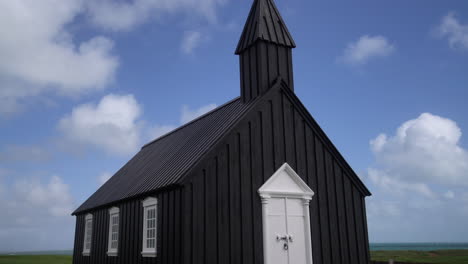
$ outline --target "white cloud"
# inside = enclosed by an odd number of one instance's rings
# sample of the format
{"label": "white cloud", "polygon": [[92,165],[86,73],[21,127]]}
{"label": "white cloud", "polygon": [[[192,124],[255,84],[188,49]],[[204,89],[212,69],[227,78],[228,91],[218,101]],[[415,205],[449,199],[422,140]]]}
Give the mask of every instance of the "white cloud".
{"label": "white cloud", "polygon": [[41,147],[37,146],[17,145],[8,145],[4,149],[0,151],[0,161],[7,162],[15,162],[19,161],[34,162],[41,162],[49,160],[51,158],[51,154],[45,149]]}
{"label": "white cloud", "polygon": [[107,182],[107,181],[114,175],[108,172],[104,172],[100,174],[97,179],[98,183],[100,186]]}
{"label": "white cloud", "polygon": [[216,12],[216,8],[224,4],[227,0],[134,0],[130,1],[114,0],[86,0],[87,10],[92,22],[96,25],[103,28],[116,31],[119,30],[129,30],[151,18],[158,17],[164,14],[171,14],[181,12],[191,15],[201,16],[211,22],[217,21]]}
{"label": "white cloud", "polygon": [[92,22],[96,25],[103,28],[116,31],[117,30],[129,30],[133,27],[142,23],[151,16],[150,15],[155,13],[155,10],[158,6],[158,0],[146,0],[124,1],[100,0],[86,1],[90,17]]}
{"label": "white cloud", "polygon": [[202,33],[198,31],[186,31],[183,38],[182,42],[181,47],[182,52],[186,54],[192,54],[195,48],[197,48],[202,41]]}
{"label": "white cloud", "polygon": [[463,193],[467,193],[468,181],[468,158],[467,151],[460,146],[462,132],[455,122],[449,119],[427,113],[425,113],[400,125],[394,135],[381,134],[369,142],[377,163],[367,170],[366,184],[373,191],[373,196],[367,199],[369,223],[369,234],[372,241],[427,241],[464,241],[467,235],[465,228],[468,211],[468,200],[463,200]]}
{"label": "white cloud", "polygon": [[37,181],[29,179],[28,180],[24,179],[17,182],[14,187],[16,196],[23,204],[45,208],[51,216],[67,216],[71,214],[73,209],[72,197],[69,192],[69,186],[63,183],[62,179],[57,176],[52,176],[48,184],[43,184]]}
{"label": "white cloud", "polygon": [[[0,209],[2,213],[0,220],[0,250],[43,250],[55,248],[60,249],[66,249],[71,247],[74,228],[73,219],[70,215],[75,205],[69,190],[69,186],[58,176],[53,176],[45,183],[33,178],[24,178],[15,182],[10,185],[3,184],[5,187],[3,193],[0,192]],[[57,230],[61,230],[61,236],[50,235]]]}
{"label": "white cloud", "polygon": [[182,106],[182,111],[180,123],[183,124],[189,122],[202,115],[216,108],[218,106],[215,104],[207,104],[209,105],[202,106],[199,108],[195,109],[191,109],[186,105]]}
{"label": "white cloud", "polygon": [[417,193],[424,196],[428,198],[435,198],[436,196],[427,184],[421,183],[409,183],[387,174],[383,171],[375,169],[369,168],[368,171],[368,176],[371,182],[376,186],[394,195],[404,195],[408,193]]}
{"label": "white cloud", "polygon": [[[27,0],[17,0],[13,1],[0,1],[0,31],[3,35],[0,39],[0,115],[4,116],[11,115],[20,111],[40,97],[47,98],[51,96],[76,96],[105,89],[114,79],[119,63],[118,56],[113,54],[113,41],[105,37],[96,35],[82,41],[77,41],[69,26],[81,22],[78,17],[83,18],[104,29],[113,31],[133,29],[137,25],[145,22],[150,18],[159,17],[164,14],[182,14],[188,17],[192,16],[201,17],[212,23],[216,22],[216,9],[224,4],[227,0],[104,0],[45,0],[41,1]],[[192,51],[201,38],[192,34],[185,50]]]}
{"label": "white cloud", "polygon": [[[126,155],[131,154],[138,150],[147,138],[154,139],[173,130],[178,126],[170,124],[158,124],[151,126],[146,125],[148,122],[142,119],[142,108],[133,95],[118,95],[110,94],[103,97],[98,104],[90,103],[80,105],[74,108],[70,114],[62,118],[58,124],[58,128],[62,135],[63,145],[70,150],[74,150],[86,147],[94,147],[113,155]],[[195,109],[191,109],[185,105],[181,108],[180,125],[188,122],[198,117],[215,108],[217,104],[209,104]]]}
{"label": "white cloud", "polygon": [[460,129],[455,122],[449,119],[427,113],[423,113],[417,118],[403,123],[397,130],[396,135],[389,137],[384,134],[379,135],[377,138],[371,141],[371,148],[379,165],[390,175],[401,180],[412,182],[428,182],[449,185],[461,185],[468,186],[468,152],[460,146],[459,142],[462,134]]}
{"label": "white cloud", "polygon": [[356,42],[349,43],[344,52],[344,55],[339,59],[346,63],[354,65],[359,65],[364,64],[374,58],[380,57],[384,57],[388,56],[393,53],[395,49],[394,45],[389,42],[385,37],[381,36],[374,36],[364,35],[359,38]]}
{"label": "white cloud", "polygon": [[444,192],[444,197],[448,199],[452,199],[455,198],[455,193],[452,191],[451,190],[447,191],[445,194]]}
{"label": "white cloud", "polygon": [[135,152],[140,145],[140,133],[141,127],[139,120],[142,111],[141,107],[132,95],[115,95],[111,94],[102,98],[98,104],[86,104],[80,105],[74,108],[71,114],[61,119],[58,126],[63,135],[66,142],[76,145],[87,145],[99,148],[111,154],[121,154],[125,155]]}
{"label": "white cloud", "polygon": [[68,1],[52,0],[36,1],[19,0],[15,1],[0,1],[0,31],[3,35],[0,39],[0,79],[0,113],[5,115],[19,110],[24,100],[30,97],[48,93],[70,96],[103,89],[113,78],[118,64],[118,59],[111,53],[113,44],[111,40],[97,35],[86,41],[79,43],[73,40],[73,36],[67,29],[67,25],[71,23],[82,10],[81,1],[75,0]]}
{"label": "white cloud", "polygon": [[468,50],[468,24],[462,24],[457,18],[453,12],[451,12],[445,16],[442,20],[440,25],[436,29],[436,31],[440,37],[447,37],[450,47],[456,49],[463,49]]}

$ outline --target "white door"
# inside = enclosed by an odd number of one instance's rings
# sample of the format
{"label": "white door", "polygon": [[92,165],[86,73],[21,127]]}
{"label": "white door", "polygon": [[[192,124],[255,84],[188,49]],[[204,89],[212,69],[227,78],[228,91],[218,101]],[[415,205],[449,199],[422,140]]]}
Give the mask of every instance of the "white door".
{"label": "white door", "polygon": [[266,237],[267,241],[266,246],[268,247],[267,251],[269,256],[264,256],[268,259],[267,263],[278,264],[307,264],[307,254],[306,245],[308,244],[306,240],[306,230],[311,230],[305,226],[308,224],[304,215],[304,205],[302,199],[290,198],[285,197],[283,198],[271,198],[268,203],[267,217],[266,221],[267,231]]}

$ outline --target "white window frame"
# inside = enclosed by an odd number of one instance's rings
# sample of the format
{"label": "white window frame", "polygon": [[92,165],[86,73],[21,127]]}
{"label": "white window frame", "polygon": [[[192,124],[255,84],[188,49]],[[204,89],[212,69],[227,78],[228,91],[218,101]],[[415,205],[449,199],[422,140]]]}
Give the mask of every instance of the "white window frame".
{"label": "white window frame", "polygon": [[[108,244],[108,248],[107,255],[110,256],[117,256],[118,254],[119,239],[120,217],[120,212],[119,208],[115,207],[113,207],[109,209],[109,229]],[[116,243],[117,241],[117,246],[116,248],[112,248],[112,242],[116,240],[114,240],[112,238],[113,233],[112,229],[113,225],[113,217],[114,217],[117,216],[117,233],[116,231],[117,238]]]}
{"label": "white window frame", "polygon": [[[92,241],[93,223],[93,215],[91,214],[87,214],[85,217],[85,225],[84,236],[83,249],[83,253],[82,251],[83,256],[89,256],[91,252],[92,245]],[[89,248],[86,247],[87,241],[89,237]],[[88,222],[91,222],[90,227],[88,226]]]}
{"label": "white window frame", "polygon": [[[158,213],[157,215],[158,209],[158,205],[157,207],[158,202],[157,198],[151,197],[147,197],[142,203],[144,216],[143,219],[143,231],[142,252],[141,252],[143,257],[156,257],[157,251],[157,237]],[[154,230],[155,234],[154,241],[154,248],[148,248],[147,245],[148,222],[148,211],[152,209],[155,209],[155,223]]]}

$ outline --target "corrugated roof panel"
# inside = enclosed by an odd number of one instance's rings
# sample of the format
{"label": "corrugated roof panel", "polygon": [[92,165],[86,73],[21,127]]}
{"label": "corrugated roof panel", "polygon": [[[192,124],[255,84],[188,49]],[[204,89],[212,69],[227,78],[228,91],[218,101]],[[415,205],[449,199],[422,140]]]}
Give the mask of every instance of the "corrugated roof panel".
{"label": "corrugated roof panel", "polygon": [[252,103],[243,104],[239,97],[193,121],[147,144],[109,180],[75,211],[74,214],[86,211],[91,209],[162,188],[176,183],[209,149],[249,108]]}

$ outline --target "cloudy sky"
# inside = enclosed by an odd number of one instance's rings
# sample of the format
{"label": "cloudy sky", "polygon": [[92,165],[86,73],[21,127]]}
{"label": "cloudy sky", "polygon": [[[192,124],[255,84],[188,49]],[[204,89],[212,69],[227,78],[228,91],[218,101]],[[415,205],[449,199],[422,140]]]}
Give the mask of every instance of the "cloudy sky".
{"label": "cloudy sky", "polygon": [[[74,220],[70,213],[126,162],[146,142],[239,95],[238,59],[233,54],[252,0],[68,0],[24,0],[0,1],[0,212],[0,251],[23,250],[70,249],[73,245]],[[296,93],[374,195],[367,200],[370,242],[466,241],[468,236],[468,138],[464,132],[468,133],[468,1],[456,1],[344,1],[276,0],[298,47],[294,52]]]}

